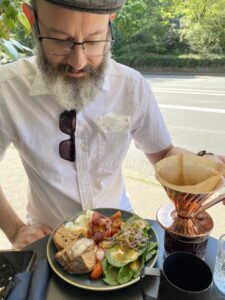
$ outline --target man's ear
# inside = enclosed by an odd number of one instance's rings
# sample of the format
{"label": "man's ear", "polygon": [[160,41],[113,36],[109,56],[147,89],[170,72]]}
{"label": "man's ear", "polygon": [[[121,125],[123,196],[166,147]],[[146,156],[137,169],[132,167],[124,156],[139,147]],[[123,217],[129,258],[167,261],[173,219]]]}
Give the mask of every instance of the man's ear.
{"label": "man's ear", "polygon": [[110,16],[110,21],[114,21],[116,18],[116,13],[112,14]]}
{"label": "man's ear", "polygon": [[33,10],[31,5],[27,3],[23,2],[22,4],[22,8],[23,12],[27,18],[32,29],[33,31],[35,24],[35,19]]}

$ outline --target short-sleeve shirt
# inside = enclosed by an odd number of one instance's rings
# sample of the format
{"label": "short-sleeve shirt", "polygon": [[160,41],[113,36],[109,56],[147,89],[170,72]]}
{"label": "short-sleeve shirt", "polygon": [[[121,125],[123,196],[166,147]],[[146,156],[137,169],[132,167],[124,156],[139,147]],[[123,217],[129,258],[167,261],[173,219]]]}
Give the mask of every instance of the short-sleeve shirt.
{"label": "short-sleeve shirt", "polygon": [[76,161],[72,162],[62,159],[59,154],[59,145],[61,141],[71,138],[59,129],[59,116],[64,110],[47,90],[36,64],[36,57],[22,59],[0,67],[0,156],[2,158],[8,146],[13,143],[18,151],[28,177],[28,202],[27,209],[29,222],[48,225],[53,228],[60,222],[77,211],[102,207],[116,208],[131,211],[132,208],[126,192],[122,172],[122,163],[133,138],[137,147],[146,153],[156,153],[166,148],[172,143],[153,94],[148,83],[139,72],[111,60],[106,72],[101,92],[89,105],[77,112],[75,136],[76,156]]}

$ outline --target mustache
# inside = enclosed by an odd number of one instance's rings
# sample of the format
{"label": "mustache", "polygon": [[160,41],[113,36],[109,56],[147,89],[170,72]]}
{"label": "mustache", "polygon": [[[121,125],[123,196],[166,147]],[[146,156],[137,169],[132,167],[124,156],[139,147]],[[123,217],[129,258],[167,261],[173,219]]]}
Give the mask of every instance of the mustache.
{"label": "mustache", "polygon": [[90,75],[94,74],[93,75],[97,73],[98,73],[97,70],[90,65],[89,64],[85,65],[82,69],[78,70],[76,69],[72,66],[68,64],[62,64],[57,67],[57,71],[60,72],[73,73],[71,72],[81,71],[87,74],[92,74]]}

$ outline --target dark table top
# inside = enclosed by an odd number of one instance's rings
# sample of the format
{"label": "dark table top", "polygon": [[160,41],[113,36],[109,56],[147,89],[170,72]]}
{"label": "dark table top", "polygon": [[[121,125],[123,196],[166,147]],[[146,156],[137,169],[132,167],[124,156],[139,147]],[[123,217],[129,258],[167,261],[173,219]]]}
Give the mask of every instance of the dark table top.
{"label": "dark table top", "polygon": [[[142,300],[140,286],[139,282],[125,288],[113,291],[107,292],[100,292],[85,290],[71,285],[60,278],[52,271],[50,275],[46,300],[60,300],[64,299],[71,300],[69,299],[84,300],[106,300],[106,296],[108,300]],[[163,259],[164,231],[155,220],[150,220],[151,223],[156,232],[159,242],[159,253],[156,265],[156,267],[162,267]],[[217,245],[217,239],[210,237],[208,241],[206,254],[205,259],[213,272],[215,260]],[[47,245],[48,237],[46,237],[30,245],[25,249],[34,249],[37,254],[37,262],[46,257],[46,249]],[[218,291],[216,287],[213,287],[213,291],[212,300],[225,300],[225,296]],[[148,287],[148,289],[154,289],[156,282],[151,278],[147,278],[146,284]]]}

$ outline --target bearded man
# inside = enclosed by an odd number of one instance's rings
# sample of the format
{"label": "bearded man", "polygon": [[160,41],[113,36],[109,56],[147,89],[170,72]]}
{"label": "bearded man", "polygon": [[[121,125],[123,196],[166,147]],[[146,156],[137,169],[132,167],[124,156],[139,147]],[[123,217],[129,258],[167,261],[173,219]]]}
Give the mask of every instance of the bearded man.
{"label": "bearded man", "polygon": [[[96,1],[84,0],[33,0],[31,6],[23,3],[23,9],[33,29],[37,52],[35,57],[28,58],[0,67],[0,157],[4,154],[8,146],[13,143],[18,150],[28,177],[28,200],[26,225],[14,212],[1,191],[0,196],[0,227],[5,233],[15,248],[20,249],[32,242],[50,233],[56,225],[77,211],[101,207],[111,207],[133,211],[126,192],[121,171],[121,165],[133,138],[138,148],[142,150],[153,164],[167,156],[176,154],[184,150],[174,147],[154,97],[149,86],[140,73],[114,61],[109,53],[114,42],[112,23],[116,13],[126,0],[100,0]],[[225,162],[225,158],[220,155],[219,159]]]}

